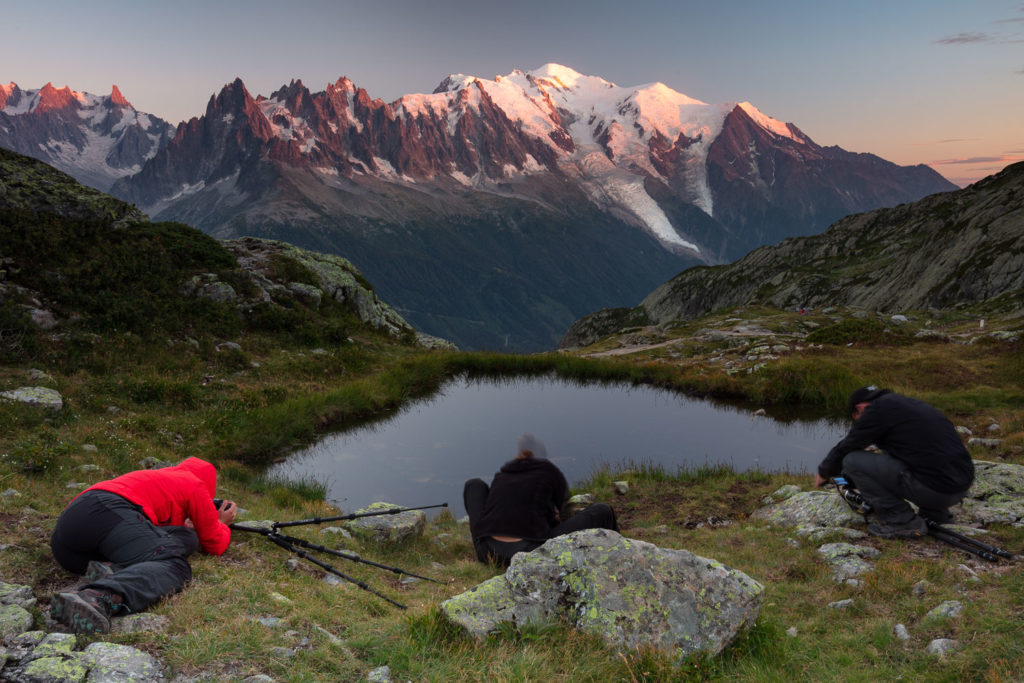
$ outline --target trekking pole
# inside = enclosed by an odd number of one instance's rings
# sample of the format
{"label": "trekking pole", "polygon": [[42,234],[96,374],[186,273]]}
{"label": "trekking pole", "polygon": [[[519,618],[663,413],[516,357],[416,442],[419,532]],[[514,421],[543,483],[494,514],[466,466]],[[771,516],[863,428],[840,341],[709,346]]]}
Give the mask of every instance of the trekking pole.
{"label": "trekking pole", "polygon": [[318,524],[335,521],[348,520],[365,517],[396,514],[408,511],[428,509],[440,507],[448,507],[448,502],[440,504],[406,508],[396,507],[383,510],[327,517],[316,517],[308,519],[285,522],[276,522],[272,525],[274,529],[293,526]]}
{"label": "trekking pole", "polygon": [[425,580],[444,585],[443,582],[424,576],[419,575],[399,568],[378,563],[336,550],[330,549],[320,545],[314,544],[303,539],[280,534],[268,529],[243,526],[236,526],[232,524],[229,528],[242,530],[260,534],[268,537],[272,535],[297,546],[343,558],[355,562],[366,564],[398,574]]}
{"label": "trekking pole", "polygon": [[274,543],[288,550],[303,559],[305,559],[319,566],[325,570],[339,577],[356,585],[362,589],[371,593],[404,610],[408,607],[397,602],[372,588],[366,583],[345,574],[339,571],[330,565],[311,556],[307,553],[299,549],[293,544],[275,533],[268,533],[266,537]]}
{"label": "trekking pole", "polygon": [[977,539],[964,535],[945,527],[934,521],[927,520],[929,534],[963,549],[968,550],[965,546],[972,546],[969,551],[991,561],[997,561],[1000,557],[1008,559],[1019,559],[1014,554],[1001,548],[983,542]]}

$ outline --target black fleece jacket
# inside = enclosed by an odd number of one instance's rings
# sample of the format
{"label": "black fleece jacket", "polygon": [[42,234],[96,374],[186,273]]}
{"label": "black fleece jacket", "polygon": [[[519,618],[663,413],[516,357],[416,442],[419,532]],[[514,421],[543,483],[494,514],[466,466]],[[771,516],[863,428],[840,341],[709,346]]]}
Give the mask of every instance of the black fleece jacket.
{"label": "black fleece jacket", "polygon": [[547,539],[552,528],[558,524],[557,514],[568,498],[568,487],[565,477],[557,467],[546,459],[529,458],[507,461],[495,475],[480,519],[474,531],[476,538],[498,535],[535,540]]}
{"label": "black fleece jacket", "polygon": [[827,455],[818,467],[818,473],[825,479],[840,474],[845,455],[873,444],[891,456],[905,463],[918,481],[939,493],[959,493],[967,490],[974,480],[974,464],[951,422],[933,407],[919,400],[882,390],[868,404],[849,432]]}

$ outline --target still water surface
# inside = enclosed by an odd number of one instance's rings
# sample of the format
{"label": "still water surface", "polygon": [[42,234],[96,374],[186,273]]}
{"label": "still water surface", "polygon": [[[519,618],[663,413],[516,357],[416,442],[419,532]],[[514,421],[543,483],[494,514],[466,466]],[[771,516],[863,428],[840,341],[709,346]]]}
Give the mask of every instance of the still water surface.
{"label": "still water surface", "polygon": [[414,401],[388,420],[327,437],[271,469],[271,475],[326,481],[328,498],[348,513],[377,500],[405,506],[421,506],[447,502],[456,518],[464,514],[461,496],[464,480],[478,476],[489,482],[502,463],[515,455],[517,437],[530,431],[546,446],[549,458],[562,470],[571,485],[585,479],[604,464],[618,470],[640,463],[662,466],[668,472],[724,463],[741,472],[752,469],[811,473],[824,455],[845,433],[845,425],[822,419],[782,421],[752,415],[750,408],[737,408],[654,388],[572,383],[542,377],[507,381],[457,379],[430,398]]}

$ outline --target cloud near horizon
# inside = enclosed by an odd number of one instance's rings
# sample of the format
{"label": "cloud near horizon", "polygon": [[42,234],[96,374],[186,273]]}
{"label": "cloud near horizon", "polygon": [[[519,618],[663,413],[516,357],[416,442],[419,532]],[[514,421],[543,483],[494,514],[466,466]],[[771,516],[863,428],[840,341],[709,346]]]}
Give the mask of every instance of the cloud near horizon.
{"label": "cloud near horizon", "polygon": [[988,156],[938,160],[930,162],[930,165],[961,165],[991,163],[997,162],[1008,164],[1024,160],[1024,156],[1020,156],[1021,152],[1011,152],[997,156]]}

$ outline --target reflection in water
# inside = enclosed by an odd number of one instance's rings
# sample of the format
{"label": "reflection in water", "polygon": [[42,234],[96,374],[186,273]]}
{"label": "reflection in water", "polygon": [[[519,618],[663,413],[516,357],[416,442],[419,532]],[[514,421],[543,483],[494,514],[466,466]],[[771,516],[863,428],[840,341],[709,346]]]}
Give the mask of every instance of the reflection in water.
{"label": "reflection in water", "polygon": [[658,389],[615,385],[585,385],[549,379],[523,379],[510,381],[453,381],[430,399],[416,401],[385,422],[328,437],[275,467],[270,474],[327,481],[329,498],[348,512],[377,500],[415,507],[448,501],[453,515],[462,516],[461,485],[472,476],[489,481],[502,463],[514,456],[518,435],[531,431],[546,445],[550,459],[564,472],[571,485],[588,477],[603,464],[615,470],[638,464],[659,465],[669,472],[725,463],[738,471],[753,469],[810,473],[832,445],[842,437],[844,426],[823,420],[781,422],[751,415],[750,410],[723,406]]}

